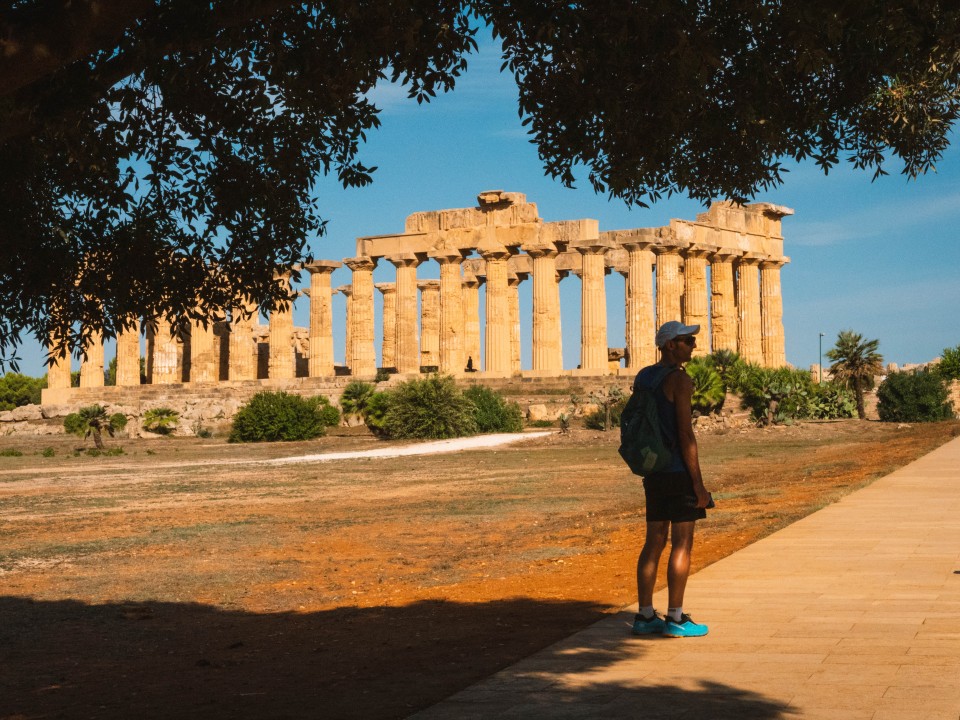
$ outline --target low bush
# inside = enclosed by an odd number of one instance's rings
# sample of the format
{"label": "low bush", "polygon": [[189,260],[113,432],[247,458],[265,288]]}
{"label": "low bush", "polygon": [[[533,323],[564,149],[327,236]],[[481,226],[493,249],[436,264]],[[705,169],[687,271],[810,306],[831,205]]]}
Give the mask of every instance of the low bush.
{"label": "low bush", "polygon": [[857,415],[856,399],[852,390],[836,383],[830,382],[819,384],[811,382],[809,391],[805,403],[802,407],[802,417],[813,419],[828,419],[851,418]]}
{"label": "low bush", "polygon": [[0,450],[0,456],[5,457],[20,457],[24,454],[21,450],[13,448],[7,448]]}
{"label": "low bush", "polygon": [[340,417],[339,411],[330,405],[329,400],[322,396],[307,398],[282,392],[259,392],[235,414],[229,438],[230,442],[290,441],[311,439],[323,435],[328,427],[336,425]]}
{"label": "low bush", "polygon": [[391,399],[391,392],[380,391],[371,394],[366,403],[363,415],[364,422],[369,430],[375,435],[383,438],[388,437],[386,422],[386,417],[390,407]]}
{"label": "low bush", "polygon": [[960,345],[952,348],[946,348],[942,351],[940,361],[937,365],[937,369],[942,376],[947,380],[960,380]]}
{"label": "low bush", "polygon": [[351,381],[344,389],[341,395],[339,402],[341,410],[344,416],[355,416],[364,417],[367,403],[376,390],[373,384],[361,381]]}
{"label": "low bush", "polygon": [[686,371],[690,377],[693,385],[692,404],[692,410],[702,415],[707,415],[722,407],[726,393],[726,386],[719,372],[706,360],[695,358],[686,365]]}
{"label": "low bush", "polygon": [[175,429],[179,420],[179,413],[173,409],[162,407],[151,409],[146,411],[143,417],[143,428],[148,431],[162,435],[170,435]]}
{"label": "low bush", "polygon": [[584,425],[587,429],[598,430],[607,430],[620,427],[622,413],[629,399],[628,395],[611,401],[609,407],[609,427],[607,423],[608,414],[606,409],[602,407],[584,416]]}
{"label": "low bush", "polygon": [[115,413],[111,415],[109,420],[110,426],[117,430],[122,430],[126,427],[128,420],[125,414],[121,413]]}
{"label": "low bush", "polygon": [[47,447],[42,450],[40,454],[44,457],[54,457],[56,453],[54,447]]}
{"label": "low bush", "polygon": [[554,426],[554,422],[546,419],[540,419],[542,420],[537,420],[530,423],[530,426],[536,428],[550,428]]}
{"label": "low bush", "polygon": [[425,378],[408,380],[390,391],[389,406],[383,418],[383,430],[386,437],[396,438],[439,439],[471,435],[477,433],[477,424],[474,416],[475,406],[457,387],[451,376],[431,375]]}
{"label": "low bush", "polygon": [[520,432],[523,428],[523,414],[518,404],[514,402],[509,402],[499,393],[483,385],[472,385],[463,394],[474,406],[473,416],[479,433],[502,433]]}
{"label": "low bush", "polygon": [[878,412],[881,421],[890,422],[926,422],[943,420],[953,417],[953,410],[944,378],[939,372],[920,371],[918,372],[900,372],[889,374],[877,390]]}

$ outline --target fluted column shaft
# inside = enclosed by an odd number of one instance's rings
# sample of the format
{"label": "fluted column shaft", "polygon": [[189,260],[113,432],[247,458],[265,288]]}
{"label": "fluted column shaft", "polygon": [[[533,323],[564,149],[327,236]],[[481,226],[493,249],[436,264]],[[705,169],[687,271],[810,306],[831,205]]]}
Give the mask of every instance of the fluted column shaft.
{"label": "fluted column shaft", "polygon": [[654,251],[656,255],[656,324],[657,328],[668,321],[681,319],[681,299],[683,292],[683,280],[680,270],[680,263],[681,259],[677,247],[655,246]]}
{"label": "fluted column shaft", "polygon": [[332,292],[331,277],[334,270],[342,266],[340,262],[318,261],[304,266],[310,273],[310,328],[308,373],[310,377],[326,377],[334,375],[334,358]]}
{"label": "fluted column shaft", "polygon": [[117,335],[116,347],[117,351],[116,386],[137,386],[141,384],[140,369],[140,320],[135,319],[130,327],[120,330]]}
{"label": "fluted column shaft", "polygon": [[420,366],[439,367],[440,359],[440,318],[441,306],[440,285],[439,281],[428,280],[417,283],[421,293],[421,329],[420,352]]}
{"label": "fluted column shaft", "polygon": [[528,253],[532,258],[533,289],[532,348],[532,367],[533,371],[561,372],[562,366],[559,294],[556,265],[557,249],[551,246],[528,249]]}
{"label": "fluted column shaft", "polygon": [[459,253],[433,257],[440,264],[440,315],[439,362],[441,373],[462,373],[465,364],[464,353],[464,316],[461,268],[462,256]]}
{"label": "fluted column shaft", "polygon": [[[703,330],[707,328],[708,321],[707,252],[700,248],[689,247],[683,251],[684,261],[684,287],[682,307],[683,313],[682,322],[686,325],[699,325]],[[708,355],[710,351],[709,337],[705,332],[699,336],[700,340],[692,353],[696,356]]]}
{"label": "fluted column shaft", "polygon": [[760,365],[764,363],[761,339],[761,319],[758,262],[755,258],[742,258],[737,264],[737,307],[739,323],[738,352],[744,360]]}
{"label": "fluted column shaft", "polygon": [[655,343],[653,276],[654,253],[649,249],[652,243],[625,243],[624,246],[628,253],[628,269],[626,279],[626,339],[627,369],[637,372],[644,367],[656,363],[658,358]]}
{"label": "fluted column shaft", "polygon": [[176,338],[172,333],[171,323],[165,318],[157,318],[156,323],[156,329],[153,334],[153,342],[151,384],[174,384],[182,382],[181,371],[178,360],[178,343]]}
{"label": "fluted column shaft", "polygon": [[[71,386],[71,356],[68,351],[63,357],[56,356],[52,357],[47,369],[47,387],[52,390],[55,389],[69,389]],[[50,332],[50,339],[48,345],[48,351],[52,351],[57,345],[60,338],[57,331]]]}
{"label": "fluted column shaft", "polygon": [[508,299],[510,319],[510,346],[511,372],[517,375],[521,370],[521,327],[520,318],[519,285],[526,278],[524,274],[508,276]]}
{"label": "fluted column shaft", "polygon": [[353,357],[353,297],[353,289],[352,284],[348,284],[337,287],[333,292],[344,295],[345,301],[345,331],[344,354],[344,365],[349,368],[352,368],[354,364]]}
{"label": "fluted column shaft", "polygon": [[482,281],[471,273],[466,275],[463,280],[464,345],[464,367],[471,364],[473,370],[480,370],[482,358],[481,353],[479,309],[479,291]]}
{"label": "fluted column shaft", "polygon": [[80,374],[80,387],[104,387],[104,355],[103,336],[100,331],[92,331],[88,343],[85,348],[85,355],[81,361]]}
{"label": "fluted column shaft", "polygon": [[421,260],[416,255],[407,254],[388,258],[396,267],[396,299],[397,303],[395,363],[398,372],[402,374],[419,373],[420,365],[417,314],[417,285],[416,272]]}
{"label": "fluted column shaft", "polygon": [[781,261],[766,261],[761,263],[760,270],[761,311],[762,327],[762,347],[765,366],[774,368],[786,366],[785,351],[785,339],[783,323],[783,309],[780,276]]}
{"label": "fluted column shaft", "polygon": [[372,376],[376,373],[374,293],[373,272],[377,261],[367,257],[358,257],[345,260],[345,264],[353,271],[353,292],[351,322],[352,358],[351,373],[355,376]]}
{"label": "fluted column shaft", "polygon": [[228,377],[230,382],[257,380],[257,348],[252,336],[252,327],[257,321],[258,315],[257,306],[249,301],[242,301],[240,305],[231,308],[231,313],[228,358]]}
{"label": "fluted column shaft", "polygon": [[604,284],[606,247],[595,245],[587,247],[577,246],[577,251],[581,253],[582,268],[581,325],[581,369],[586,370],[600,370],[606,373],[609,369],[608,362],[605,286]]}
{"label": "fluted column shaft", "polygon": [[216,339],[214,335],[213,321],[204,326],[201,322],[191,322],[190,365],[190,382],[194,383],[198,382],[203,383],[217,382],[219,378],[219,369],[215,352]]}
{"label": "fluted column shaft", "polygon": [[[295,362],[293,344],[293,306],[291,301],[282,306],[278,306],[274,308],[269,317],[269,354],[268,377],[272,379],[289,379],[295,377]],[[284,290],[289,290],[289,274],[285,274],[276,280],[284,285]]]}
{"label": "fluted column shaft", "polygon": [[509,308],[508,291],[508,260],[510,253],[506,250],[485,251],[482,255],[486,265],[485,367],[485,372],[506,375],[511,373]]}
{"label": "fluted column shaft", "polygon": [[713,351],[724,349],[737,352],[739,334],[734,279],[733,254],[721,252],[711,256],[711,347]]}
{"label": "fluted column shaft", "polygon": [[396,283],[378,283],[375,287],[382,293],[383,301],[381,360],[382,368],[395,368],[396,330]]}

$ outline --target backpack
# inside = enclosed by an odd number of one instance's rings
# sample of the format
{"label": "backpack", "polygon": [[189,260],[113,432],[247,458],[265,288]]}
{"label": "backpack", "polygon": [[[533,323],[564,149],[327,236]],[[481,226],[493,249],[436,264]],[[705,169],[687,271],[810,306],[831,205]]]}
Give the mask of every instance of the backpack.
{"label": "backpack", "polygon": [[666,373],[654,386],[648,389],[635,384],[633,392],[626,405],[621,416],[621,441],[619,453],[634,474],[644,476],[663,471],[671,464],[672,452],[663,438],[655,395],[655,391],[670,373]]}

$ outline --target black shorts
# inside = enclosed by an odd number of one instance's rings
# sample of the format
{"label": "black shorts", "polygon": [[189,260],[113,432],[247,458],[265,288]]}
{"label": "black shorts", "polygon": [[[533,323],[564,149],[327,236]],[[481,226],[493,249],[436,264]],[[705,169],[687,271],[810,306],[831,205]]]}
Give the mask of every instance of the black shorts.
{"label": "black shorts", "polygon": [[657,473],[645,477],[643,481],[646,499],[646,521],[651,522],[659,521],[680,522],[695,521],[706,517],[705,509],[696,507],[697,499],[693,487],[692,479],[687,471]]}

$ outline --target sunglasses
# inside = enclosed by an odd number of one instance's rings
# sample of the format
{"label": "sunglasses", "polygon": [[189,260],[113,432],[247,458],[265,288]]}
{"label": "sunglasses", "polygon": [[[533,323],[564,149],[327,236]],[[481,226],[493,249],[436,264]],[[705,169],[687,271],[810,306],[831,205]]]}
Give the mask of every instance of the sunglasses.
{"label": "sunglasses", "polygon": [[692,336],[682,336],[675,338],[676,341],[683,343],[689,346],[693,346],[696,345],[696,338]]}

